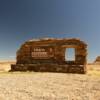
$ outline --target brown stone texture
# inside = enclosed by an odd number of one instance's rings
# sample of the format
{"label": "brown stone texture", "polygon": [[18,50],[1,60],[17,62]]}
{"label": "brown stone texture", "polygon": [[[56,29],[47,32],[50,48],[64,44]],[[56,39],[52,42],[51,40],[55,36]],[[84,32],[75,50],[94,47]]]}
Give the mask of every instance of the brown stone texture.
{"label": "brown stone texture", "polygon": [[[16,65],[12,65],[11,68],[12,71],[28,71],[26,70],[35,71],[40,71],[57,72],[66,72],[85,73],[86,71],[86,67],[87,45],[82,41],[79,40],[81,39],[71,38],[70,39],[68,38],[59,39],[55,38],[45,38],[41,39],[36,39],[30,40],[24,43],[17,52],[17,60]],[[75,60],[73,61],[66,61],[65,58],[65,52],[67,48],[74,48],[75,50]]]}
{"label": "brown stone texture", "polygon": [[94,64],[100,64],[100,56],[97,56],[96,61],[95,59]]}

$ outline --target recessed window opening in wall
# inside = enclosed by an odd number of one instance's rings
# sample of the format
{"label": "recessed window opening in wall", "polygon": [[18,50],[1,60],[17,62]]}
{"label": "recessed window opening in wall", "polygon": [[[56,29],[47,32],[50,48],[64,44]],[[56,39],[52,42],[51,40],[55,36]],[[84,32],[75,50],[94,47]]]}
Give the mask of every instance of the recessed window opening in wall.
{"label": "recessed window opening in wall", "polygon": [[65,61],[75,61],[75,48],[66,48],[65,53]]}

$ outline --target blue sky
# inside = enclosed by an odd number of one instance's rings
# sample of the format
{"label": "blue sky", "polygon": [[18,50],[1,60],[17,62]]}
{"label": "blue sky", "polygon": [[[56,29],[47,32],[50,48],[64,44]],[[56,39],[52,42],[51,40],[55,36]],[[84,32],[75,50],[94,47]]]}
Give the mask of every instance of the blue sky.
{"label": "blue sky", "polygon": [[19,48],[21,44],[28,40],[33,38],[52,37],[58,37],[58,38],[62,37],[71,38],[69,37],[79,38],[84,41],[88,44],[88,61],[94,61],[96,57],[96,56],[100,55],[100,44],[99,46],[100,40],[100,0],[0,0],[0,59],[15,59],[17,49]]}

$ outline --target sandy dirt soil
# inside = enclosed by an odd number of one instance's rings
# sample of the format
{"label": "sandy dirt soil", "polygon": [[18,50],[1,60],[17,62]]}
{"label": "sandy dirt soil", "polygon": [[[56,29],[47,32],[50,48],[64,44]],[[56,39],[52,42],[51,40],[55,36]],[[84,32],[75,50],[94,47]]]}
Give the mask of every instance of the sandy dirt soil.
{"label": "sandy dirt soil", "polygon": [[[89,70],[87,74],[77,74],[59,73],[43,73],[37,72],[39,73],[33,72],[0,72],[0,100],[100,100],[100,71],[95,70],[91,69],[93,70]],[[91,68],[91,66],[88,67]]]}
{"label": "sandy dirt soil", "polygon": [[98,74],[94,74],[93,76],[92,72],[89,73],[85,75],[79,74],[73,74],[55,73],[40,73],[30,72],[24,73],[16,72],[18,73],[13,73],[9,72],[11,73],[0,73],[0,100],[100,100],[100,73]]}
{"label": "sandy dirt soil", "polygon": [[15,61],[0,61],[0,72],[4,72],[5,71],[6,72],[10,70],[11,68],[11,64],[15,64],[17,62]]}

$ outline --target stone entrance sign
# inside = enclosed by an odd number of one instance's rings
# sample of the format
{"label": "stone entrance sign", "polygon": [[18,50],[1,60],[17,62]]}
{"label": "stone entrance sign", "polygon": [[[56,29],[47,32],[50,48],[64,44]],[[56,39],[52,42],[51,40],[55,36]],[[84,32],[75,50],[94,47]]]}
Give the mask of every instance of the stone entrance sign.
{"label": "stone entrance sign", "polygon": [[[86,71],[86,66],[87,46],[84,42],[79,40],[80,39],[72,38],[69,39],[65,38],[61,39],[51,38],[42,38],[44,39],[30,40],[24,43],[17,52],[17,60],[16,65],[12,65],[11,68],[12,71],[40,71],[57,72],[64,72],[81,73],[85,73]],[[65,59],[65,55],[66,57],[68,56],[64,54],[66,54],[67,48],[74,48],[75,50],[75,60],[73,61],[66,61]]]}

